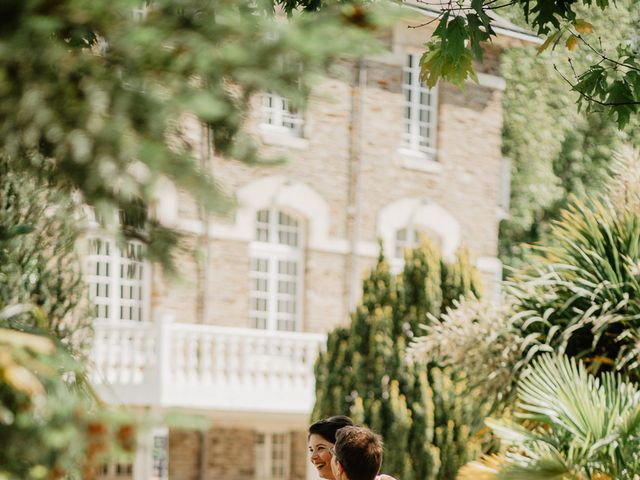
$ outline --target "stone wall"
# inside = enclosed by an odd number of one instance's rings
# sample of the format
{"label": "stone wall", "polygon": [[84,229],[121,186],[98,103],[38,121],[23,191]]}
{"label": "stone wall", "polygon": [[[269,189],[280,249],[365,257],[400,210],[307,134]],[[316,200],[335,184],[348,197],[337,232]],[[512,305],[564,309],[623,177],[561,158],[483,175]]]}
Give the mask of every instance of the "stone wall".
{"label": "stone wall", "polygon": [[[291,145],[260,130],[259,98],[255,100],[256,111],[247,121],[266,158],[286,156],[286,163],[267,166],[249,166],[233,160],[214,158],[211,170],[229,196],[257,179],[276,176],[302,183],[315,191],[328,204],[329,216],[328,233],[336,245],[305,249],[303,330],[320,332],[347,321],[353,289],[360,290],[352,279],[362,277],[377,255],[378,215],[386,205],[403,198],[418,198],[433,202],[447,211],[460,226],[461,241],[475,257],[495,257],[497,253],[498,211],[501,160],[502,94],[500,90],[471,84],[463,91],[446,84],[438,86],[438,110],[436,168],[424,169],[408,165],[401,151],[403,100],[401,92],[403,51],[366,61],[366,89],[360,94],[350,83],[355,74],[354,65],[342,65],[343,75],[324,79],[313,92],[304,114],[305,125],[303,138]],[[225,234],[236,222],[233,216],[212,218],[210,235],[206,318],[202,317],[203,266],[196,268],[194,255],[188,252],[189,247],[199,247],[197,257],[203,261],[204,249],[196,231],[187,237],[186,246],[178,261],[180,277],[177,283],[156,290],[154,307],[179,312],[180,320],[241,327],[248,326],[249,237],[240,239]],[[200,225],[196,208],[187,200],[177,211],[183,224]],[[349,251],[354,241],[358,254],[356,275],[351,270],[354,257]],[[397,35],[405,42],[413,41],[416,33]],[[363,134],[352,143],[355,125]],[[296,204],[282,206],[295,214]],[[306,218],[307,225],[313,228],[314,218]],[[353,110],[354,102],[362,109]]]}
{"label": "stone wall", "polygon": [[[212,428],[203,435],[199,432],[179,430],[171,430],[169,440],[170,451],[169,458],[169,478],[183,480],[255,480],[255,443],[257,432],[251,429],[229,428]],[[290,480],[302,480],[306,479],[307,463],[307,451],[306,433],[302,431],[292,431],[290,435]]]}

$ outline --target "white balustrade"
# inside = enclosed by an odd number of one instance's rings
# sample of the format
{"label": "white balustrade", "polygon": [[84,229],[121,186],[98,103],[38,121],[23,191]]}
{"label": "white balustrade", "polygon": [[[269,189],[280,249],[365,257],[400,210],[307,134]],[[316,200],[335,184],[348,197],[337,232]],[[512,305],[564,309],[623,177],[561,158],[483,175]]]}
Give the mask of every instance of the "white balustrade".
{"label": "white balustrade", "polygon": [[312,408],[314,383],[313,366],[319,350],[325,342],[325,335],[293,332],[281,332],[179,323],[175,323],[166,318],[154,323],[125,321],[96,323],[93,353],[94,368],[92,379],[98,390],[108,401],[140,405],[176,406],[211,409],[307,413]]}

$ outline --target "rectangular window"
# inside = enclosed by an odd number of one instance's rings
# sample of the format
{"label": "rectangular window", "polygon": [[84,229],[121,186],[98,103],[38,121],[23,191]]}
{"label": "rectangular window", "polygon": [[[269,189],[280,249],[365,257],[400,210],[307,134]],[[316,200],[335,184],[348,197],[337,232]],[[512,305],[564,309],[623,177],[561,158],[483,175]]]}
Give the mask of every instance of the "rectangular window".
{"label": "rectangular window", "polygon": [[250,264],[250,312],[251,324],[253,328],[278,330],[283,331],[293,331],[297,330],[299,314],[298,310],[299,296],[298,286],[300,281],[300,260],[288,258],[280,252],[271,252],[265,251],[259,255],[256,251],[252,256]]}
{"label": "rectangular window", "polygon": [[420,79],[420,72],[419,55],[408,53],[403,70],[402,90],[403,94],[403,148],[434,158],[436,151],[437,104],[437,88],[428,89]]}
{"label": "rectangular window", "polygon": [[156,428],[152,433],[152,475],[150,480],[169,480],[168,459],[168,452],[169,446],[168,429],[164,428]]}
{"label": "rectangular window", "polygon": [[89,239],[89,254],[86,259],[87,264],[86,279],[94,306],[94,312],[96,320],[109,321],[125,320],[142,321],[146,319],[146,272],[147,266],[144,260],[144,251],[145,247],[141,242],[129,241],[121,248],[113,240],[103,237],[94,237]]}
{"label": "rectangular window", "polygon": [[255,449],[255,480],[289,480],[290,476],[290,458],[291,452],[290,437],[288,433],[258,433],[256,436]]}
{"label": "rectangular window", "polygon": [[300,112],[291,105],[290,101],[286,98],[274,93],[268,93],[263,96],[262,113],[262,123],[270,128],[285,133],[298,137],[302,135],[302,117]]}
{"label": "rectangular window", "polygon": [[265,209],[256,212],[255,239],[250,248],[250,287],[249,306],[250,326],[254,328],[284,331],[294,331],[298,329],[301,315],[302,273],[303,258],[302,241],[303,230],[299,220],[283,211]]}

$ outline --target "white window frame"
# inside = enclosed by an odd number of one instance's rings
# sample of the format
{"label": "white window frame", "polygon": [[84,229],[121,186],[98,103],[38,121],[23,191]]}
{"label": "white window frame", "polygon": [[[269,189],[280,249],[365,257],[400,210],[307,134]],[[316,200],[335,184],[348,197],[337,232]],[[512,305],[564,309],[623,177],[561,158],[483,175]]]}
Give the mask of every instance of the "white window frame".
{"label": "white window frame", "polygon": [[[407,53],[405,57],[402,80],[403,110],[402,150],[409,155],[419,156],[436,161],[438,118],[437,120],[438,106],[438,91],[437,86],[430,89],[420,80],[420,55],[413,53]],[[421,121],[420,116],[424,111],[429,117],[429,121]],[[420,127],[426,127],[428,132],[427,136],[420,135]],[[429,100],[426,104],[422,101],[425,97]],[[409,75],[411,80],[406,81]]]}
{"label": "white window frame", "polygon": [[[275,431],[257,431],[254,447],[255,469],[255,480],[290,480],[291,476],[291,436],[289,432]],[[283,441],[282,459],[280,459],[282,463],[281,468],[282,470],[281,475],[274,474],[274,448],[276,436],[281,436]],[[259,437],[262,437],[263,441],[260,447]]]}
{"label": "white window frame", "polygon": [[[266,241],[257,239],[257,235],[254,236],[255,240],[250,244],[250,274],[249,317],[250,327],[272,331],[301,331],[303,312],[302,304],[304,284],[304,224],[301,218],[283,209],[275,208],[267,208],[255,211],[255,218],[254,233],[258,228],[257,217],[259,212],[267,211],[269,215],[267,230],[268,237]],[[279,316],[278,303],[279,296],[278,285],[281,276],[278,270],[280,261],[292,261],[296,263],[295,279],[296,277],[295,310],[293,317],[294,329],[278,329]],[[279,243],[277,237],[280,226],[278,217],[281,212],[297,221],[297,247]],[[260,310],[253,310],[252,305],[253,298],[265,298],[267,303],[266,326],[262,328],[254,324],[254,319],[264,312]],[[267,280],[267,292],[254,289],[253,283],[256,278],[262,278]],[[267,260],[267,269],[265,273],[254,270],[253,264],[256,259]]]}
{"label": "white window frame", "polygon": [[[122,251],[115,239],[99,231],[99,225],[94,219],[90,219],[90,233],[86,238],[88,251],[84,260],[85,270],[84,280],[88,284],[91,301],[94,306],[104,305],[108,306],[108,316],[101,318],[95,315],[95,320],[113,322],[122,321],[120,311],[122,307],[134,307],[139,303],[140,312],[139,319],[129,321],[144,322],[149,321],[150,299],[150,263],[144,258],[139,264],[142,269],[142,277],[140,283],[142,294],[140,300],[122,299],[121,287],[125,287],[131,282],[135,288],[136,281],[122,282],[120,268],[126,268],[127,264],[122,255]],[[92,245],[90,244],[95,241],[102,242],[110,247],[108,254],[94,254]],[[94,293],[97,284],[107,284],[109,291],[109,295],[96,300]],[[142,242],[135,240],[127,240],[124,247],[144,250],[146,246]],[[95,268],[97,263],[106,264],[108,268],[108,275],[96,274]],[[100,301],[106,297],[107,301]]]}
{"label": "white window frame", "polygon": [[[395,235],[394,254],[395,252],[394,258],[399,259],[404,259],[404,253],[407,248],[415,248],[419,244],[421,232],[417,229],[411,226],[407,226],[396,230]],[[399,233],[404,230],[406,233],[406,237],[403,241],[398,238]]]}
{"label": "white window frame", "polygon": [[152,0],[144,0],[140,3],[139,7],[133,8],[133,17],[135,21],[143,21],[147,19],[148,14],[151,9]]}
{"label": "white window frame", "polygon": [[302,137],[302,130],[304,121],[300,110],[295,110],[291,105],[289,99],[273,92],[268,92],[263,95],[262,102],[262,118],[261,129],[279,134],[285,134],[294,137]]}
{"label": "white window frame", "polygon": [[165,427],[159,427],[153,429],[151,433],[151,473],[150,480],[169,480],[169,430]]}

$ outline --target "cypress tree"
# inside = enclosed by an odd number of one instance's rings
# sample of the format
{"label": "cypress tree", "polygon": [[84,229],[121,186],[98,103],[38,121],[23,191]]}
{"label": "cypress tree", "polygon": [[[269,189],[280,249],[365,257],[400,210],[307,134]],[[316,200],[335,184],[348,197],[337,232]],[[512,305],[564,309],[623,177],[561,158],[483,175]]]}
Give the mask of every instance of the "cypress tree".
{"label": "cypress tree", "polygon": [[469,445],[474,446],[472,434],[477,425],[473,417],[474,411],[459,393],[458,382],[435,365],[414,364],[407,357],[407,348],[412,339],[429,320],[429,315],[437,316],[462,295],[478,293],[477,272],[472,268],[467,252],[462,252],[452,264],[444,260],[436,248],[425,241],[418,249],[406,252],[404,270],[397,276],[392,276],[382,252],[375,267],[364,281],[362,300],[351,316],[351,325],[347,328],[340,327],[329,333],[326,352],[321,354],[316,365],[316,401],[312,419],[338,414],[351,415],[356,422],[366,424],[383,435],[386,445],[383,471],[403,480],[450,479],[469,456]]}

